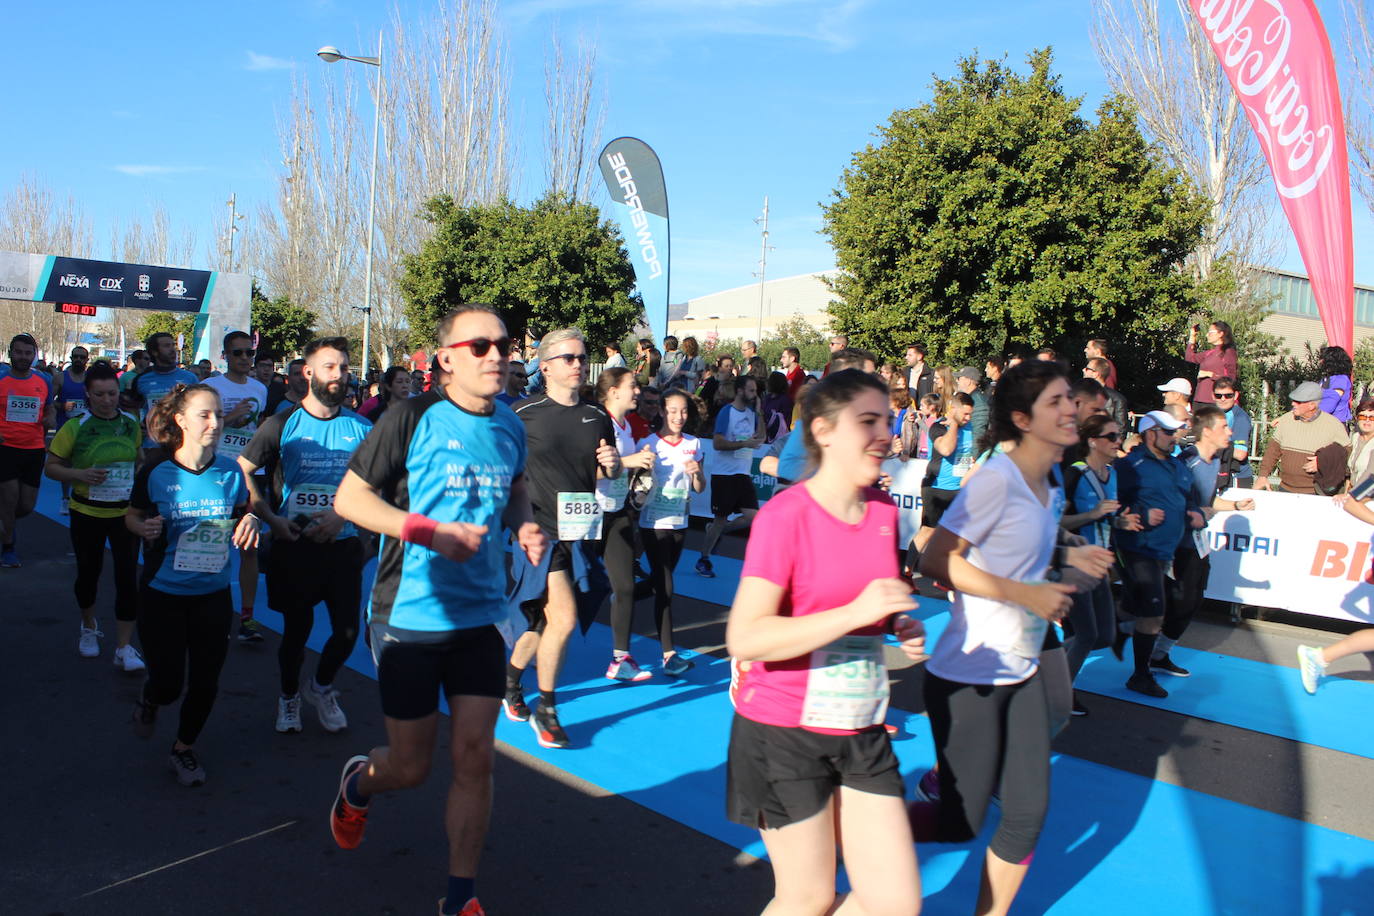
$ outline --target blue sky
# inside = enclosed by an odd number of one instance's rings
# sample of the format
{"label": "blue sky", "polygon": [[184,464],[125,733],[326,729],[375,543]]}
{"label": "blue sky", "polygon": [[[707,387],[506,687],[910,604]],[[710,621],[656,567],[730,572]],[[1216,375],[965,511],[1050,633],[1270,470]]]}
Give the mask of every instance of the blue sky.
{"label": "blue sky", "polygon": [[[517,0],[500,4],[513,63],[514,97],[525,160],[518,192],[525,199],[539,192],[544,48],[554,27],[571,39],[582,33],[596,43],[608,107],[602,141],[626,133],[654,145],[665,166],[672,217],[672,301],[753,282],[759,253],[757,218],[766,194],[771,208],[769,276],[785,276],[834,266],[817,205],[828,199],[846,163],[893,110],[925,102],[932,73],[949,74],[957,57],[976,49],[983,56],[1008,56],[1019,65],[1033,48],[1052,45],[1063,84],[1092,111],[1107,87],[1088,40],[1087,0],[988,0],[950,4],[916,0],[619,0]],[[148,218],[152,201],[164,201],[177,226],[193,229],[204,248],[231,191],[249,217],[274,194],[278,143],[274,127],[288,107],[292,79],[327,77],[314,49],[332,43],[353,54],[372,53],[376,30],[388,24],[390,7],[358,0],[221,4],[138,2],[116,4],[76,1],[56,7],[28,3],[8,10],[7,72],[23,78],[9,82],[5,107],[8,142],[0,146],[0,194],[22,173],[31,173],[60,194],[73,194],[95,222],[97,256],[107,255],[111,226],[132,215]],[[1374,260],[1360,253],[1372,230],[1367,208],[1356,198],[1356,280],[1374,282]],[[402,15],[431,10],[431,4],[405,0]],[[1292,244],[1279,266],[1303,269]]]}

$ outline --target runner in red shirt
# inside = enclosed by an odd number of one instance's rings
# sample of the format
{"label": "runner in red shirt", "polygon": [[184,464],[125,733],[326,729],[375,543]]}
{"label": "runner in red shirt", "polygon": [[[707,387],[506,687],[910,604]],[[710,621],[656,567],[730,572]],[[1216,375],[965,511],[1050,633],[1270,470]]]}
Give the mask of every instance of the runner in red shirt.
{"label": "runner in red shirt", "polygon": [[18,568],[21,564],[15,548],[16,520],[29,514],[35,506],[44,463],[46,431],[53,428],[56,417],[51,378],[31,369],[37,353],[36,341],[30,335],[20,333],[12,339],[9,346],[10,370],[0,380],[0,567]]}
{"label": "runner in red shirt", "polygon": [[807,376],[800,364],[800,351],[794,347],[786,347],[782,353],[780,363],[789,384],[789,397],[796,404],[801,389]]}

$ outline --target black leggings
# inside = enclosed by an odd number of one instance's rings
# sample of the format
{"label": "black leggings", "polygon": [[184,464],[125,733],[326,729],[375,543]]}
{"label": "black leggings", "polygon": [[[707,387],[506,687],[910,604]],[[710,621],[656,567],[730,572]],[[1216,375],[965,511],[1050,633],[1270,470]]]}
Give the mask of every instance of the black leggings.
{"label": "black leggings", "polygon": [[939,768],[940,797],[934,837],[917,836],[920,841],[967,842],[979,834],[992,792],[1000,786],[1002,818],[988,848],[1002,860],[1014,864],[1024,863],[1034,851],[1048,809],[1050,739],[1045,691],[1038,672],[1019,684],[996,686],[963,684],[944,680],[926,671],[923,694],[934,736]]}
{"label": "black leggings", "polygon": [[171,595],[146,586],[142,590],[138,629],[148,673],[143,689],[144,702],[158,706],[169,705],[179,697],[184,683],[187,690],[180,711],[177,739],[188,746],[194,744],[205,724],[216,698],[219,676],[226,657],[232,622],[236,616],[229,588],[203,595]]}
{"label": "black leggings", "polygon": [[114,608],[116,620],[130,622],[137,620],[137,562],[138,540],[126,527],[124,517],[102,518],[90,516],[74,508],[70,514],[70,538],[77,566],[74,589],[77,605],[83,611],[93,608],[96,602],[99,582],[103,569],[105,546],[108,541],[113,562],[115,593]]}
{"label": "black leggings", "polygon": [[1066,642],[1065,651],[1071,680],[1076,677],[1090,652],[1111,646],[1115,629],[1115,609],[1109,581],[1104,578],[1092,591],[1075,593],[1069,615],[1074,636]]}
{"label": "black leggings", "polygon": [[268,583],[268,594],[271,607],[282,614],[284,624],[278,654],[282,696],[294,696],[298,691],[306,645],[314,624],[316,604],[324,602],[329,616],[331,633],[322,650],[316,668],[315,681],[322,686],[330,685],[351,654],[359,634],[361,611],[362,546],[358,537],[325,544],[317,544],[306,539],[273,544]]}
{"label": "black leggings", "polygon": [[635,581],[634,570],[636,554],[634,531],[636,520],[630,510],[626,507],[617,512],[605,515],[602,546],[606,571],[613,590],[611,613],[614,649],[628,652],[635,597]]}
{"label": "black leggings", "polygon": [[683,550],[685,539],[685,529],[677,530],[642,528],[641,532],[650,566],[650,581],[654,595],[655,624],[658,629],[662,652],[666,654],[674,651],[674,637],[671,607],[674,594],[674,571]]}
{"label": "black leggings", "polygon": [[1191,537],[1187,537],[1175,554],[1173,567],[1175,576],[1170,582],[1170,599],[1161,631],[1164,636],[1176,642],[1181,639],[1197,610],[1201,607],[1210,572],[1210,558],[1199,557]]}

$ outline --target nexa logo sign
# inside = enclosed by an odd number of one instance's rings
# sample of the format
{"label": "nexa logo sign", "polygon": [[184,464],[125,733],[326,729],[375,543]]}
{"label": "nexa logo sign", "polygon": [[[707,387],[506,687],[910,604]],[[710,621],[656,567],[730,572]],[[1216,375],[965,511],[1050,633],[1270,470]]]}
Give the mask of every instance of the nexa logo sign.
{"label": "nexa logo sign", "polygon": [[59,285],[65,287],[88,289],[90,287],[89,278],[84,276],[69,273],[62,276],[59,280]]}
{"label": "nexa logo sign", "polygon": [[652,232],[648,226],[647,216],[643,208],[633,176],[622,153],[613,153],[607,156],[607,161],[612,167],[623,196],[623,201],[630,209],[630,219],[636,231],[635,241],[639,245],[641,258],[649,268],[649,279],[659,278],[663,273],[663,268],[658,256]]}
{"label": "nexa logo sign", "polygon": [[100,279],[99,286],[100,290],[113,291],[122,291],[122,286],[123,278],[111,278],[105,277]]}

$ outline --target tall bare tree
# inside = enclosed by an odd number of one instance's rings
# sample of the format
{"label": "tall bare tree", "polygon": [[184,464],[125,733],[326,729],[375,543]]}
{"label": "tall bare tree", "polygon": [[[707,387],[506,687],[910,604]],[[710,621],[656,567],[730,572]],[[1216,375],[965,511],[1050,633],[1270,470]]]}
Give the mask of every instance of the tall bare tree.
{"label": "tall bare tree", "polygon": [[1369,207],[1374,211],[1374,36],[1365,0],[1343,0],[1346,48],[1348,63],[1344,94],[1346,129],[1351,154],[1352,178],[1356,188]]}
{"label": "tall bare tree", "polygon": [[[61,199],[34,175],[23,175],[0,204],[0,249],[27,253],[93,257],[93,239],[91,222],[72,197]],[[80,333],[90,321],[75,317],[55,314],[51,304],[17,300],[0,300],[0,335],[6,343],[15,333],[26,332],[34,336],[44,354],[50,359],[65,359],[70,340]]]}
{"label": "tall bare tree", "polygon": [[545,169],[547,190],[558,192],[573,200],[590,201],[600,184],[597,158],[606,111],[604,95],[597,90],[596,46],[579,37],[575,55],[566,55],[559,32],[554,31],[545,60]]}
{"label": "tall bare tree", "polygon": [[1270,229],[1273,199],[1266,190],[1267,166],[1242,108],[1186,0],[1093,0],[1092,40],[1112,88],[1134,100],[1144,131],[1172,165],[1184,172],[1212,202],[1212,224],[1191,265],[1202,280],[1208,278],[1218,257],[1229,253],[1238,264],[1257,264],[1273,255],[1275,242]]}

